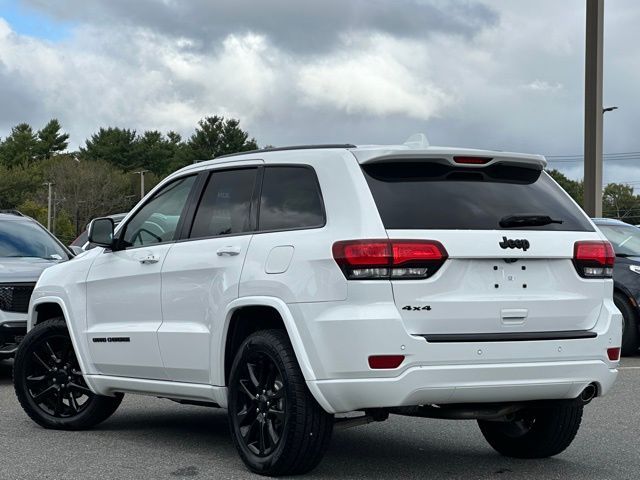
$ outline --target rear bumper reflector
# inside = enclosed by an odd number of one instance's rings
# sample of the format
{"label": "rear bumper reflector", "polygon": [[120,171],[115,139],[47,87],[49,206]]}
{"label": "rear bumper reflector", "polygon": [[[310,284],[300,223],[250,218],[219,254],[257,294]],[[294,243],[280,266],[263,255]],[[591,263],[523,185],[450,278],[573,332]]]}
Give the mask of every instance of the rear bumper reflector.
{"label": "rear bumper reflector", "polygon": [[493,333],[463,334],[429,334],[415,335],[425,338],[427,342],[432,343],[487,342],[520,341],[537,341],[556,340],[585,339],[597,337],[597,333],[589,330],[576,330],[574,331],[559,331],[537,332],[515,332]]}

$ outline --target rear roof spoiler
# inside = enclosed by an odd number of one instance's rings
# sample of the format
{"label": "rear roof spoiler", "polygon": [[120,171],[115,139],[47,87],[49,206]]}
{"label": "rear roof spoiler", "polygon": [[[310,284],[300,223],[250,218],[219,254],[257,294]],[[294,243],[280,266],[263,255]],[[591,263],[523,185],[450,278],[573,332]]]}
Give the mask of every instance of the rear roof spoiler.
{"label": "rear roof spoiler", "polygon": [[[397,161],[427,161],[431,160],[440,162],[445,161],[453,165],[460,165],[474,168],[483,167],[497,163],[525,164],[542,169],[546,167],[547,163],[545,157],[541,155],[485,150],[443,147],[429,147],[422,149],[410,148],[404,145],[396,146],[365,146],[349,149],[360,164]],[[457,156],[466,158],[473,157],[486,160],[480,164],[464,165],[465,162],[454,161]]]}

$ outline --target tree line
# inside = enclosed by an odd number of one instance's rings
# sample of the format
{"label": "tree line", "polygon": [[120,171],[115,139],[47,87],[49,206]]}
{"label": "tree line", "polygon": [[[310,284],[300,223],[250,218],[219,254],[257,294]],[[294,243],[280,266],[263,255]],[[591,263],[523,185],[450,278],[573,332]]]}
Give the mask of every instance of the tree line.
{"label": "tree line", "polygon": [[93,217],[128,211],[140,199],[140,177],[134,173],[145,170],[145,190],[147,191],[166,175],[184,166],[221,155],[259,148],[256,141],[240,127],[239,120],[210,115],[199,121],[192,135],[184,139],[176,131],[162,132],[153,129],[139,134],[134,130],[116,127],[101,128],[84,142],[77,151],[68,151],[69,137],[57,119],[52,119],[38,131],[25,122],[14,126],[7,137],[0,140],[0,209],[21,211],[46,225],[48,213],[48,182],[53,184],[52,212],[54,221],[51,230],[65,243],[70,243]]}
{"label": "tree line", "polygon": [[[138,134],[135,130],[116,127],[101,128],[84,141],[77,151],[68,151],[69,137],[57,119],[52,119],[38,131],[26,122],[16,125],[5,139],[0,139],[0,209],[16,209],[46,225],[48,212],[48,182],[53,184],[52,212],[53,216],[52,231],[65,243],[71,242],[92,218],[127,211],[135,205],[140,197],[140,177],[134,173],[145,170],[145,186],[147,191],[166,175],[186,165],[230,153],[258,149],[255,139],[242,129],[238,120],[215,116],[207,116],[198,122],[192,135],[185,139],[174,131],[162,132],[152,129]],[[618,218],[633,224],[640,224],[640,198],[629,185],[611,183],[605,187],[603,197],[603,212],[606,217]],[[580,206],[583,201],[583,182],[570,179],[557,170],[549,170],[550,174]]]}
{"label": "tree line", "polygon": [[[640,225],[640,195],[636,195],[632,186],[620,183],[608,183],[603,190],[603,216],[609,218],[615,218],[634,225]],[[583,203],[584,184],[582,180],[577,181],[570,179],[556,169],[547,171],[565,191],[582,207]]]}

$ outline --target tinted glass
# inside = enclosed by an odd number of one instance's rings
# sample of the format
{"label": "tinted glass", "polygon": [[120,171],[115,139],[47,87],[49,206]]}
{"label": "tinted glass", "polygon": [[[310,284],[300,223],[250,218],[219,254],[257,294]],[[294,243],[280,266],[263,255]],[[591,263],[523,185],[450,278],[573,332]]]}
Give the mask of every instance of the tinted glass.
{"label": "tinted glass", "polygon": [[598,227],[607,238],[612,245],[616,254],[627,256],[640,256],[640,229],[634,226],[616,225],[598,225]]}
{"label": "tinted glass", "polygon": [[178,223],[196,177],[191,176],[174,181],[163,188],[133,216],[126,226],[122,237],[125,247],[150,245],[173,240],[175,236]]}
{"label": "tinted glass", "polygon": [[0,258],[5,257],[32,257],[49,259],[54,260],[66,260],[70,258],[66,252],[43,227],[36,223],[31,221],[25,221],[8,220],[4,221],[0,221]]}
{"label": "tinted glass", "polygon": [[213,172],[210,177],[204,192],[195,218],[190,237],[195,238],[243,233],[251,230],[250,216],[252,195],[254,190],[257,168],[248,169],[232,170]]}
{"label": "tinted glass", "polygon": [[503,217],[514,215],[546,215],[563,222],[539,226],[517,227],[521,229],[536,230],[593,231],[592,227],[579,209],[567,199],[566,195],[551,179],[547,174],[535,169],[500,164],[476,169],[456,167],[432,162],[390,162],[362,166],[364,172],[384,224],[387,229],[465,229],[484,230],[501,229],[499,222]]}
{"label": "tinted glass", "polygon": [[303,167],[267,167],[264,172],[264,176],[259,214],[259,230],[271,230],[322,227],[325,223],[322,200],[315,172],[311,168]]}

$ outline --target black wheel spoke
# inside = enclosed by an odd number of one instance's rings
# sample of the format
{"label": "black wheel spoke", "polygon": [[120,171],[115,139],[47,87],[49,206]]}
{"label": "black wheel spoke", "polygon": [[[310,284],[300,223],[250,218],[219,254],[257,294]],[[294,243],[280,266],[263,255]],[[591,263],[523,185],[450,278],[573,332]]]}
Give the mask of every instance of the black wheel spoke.
{"label": "black wheel spoke", "polygon": [[77,413],[79,412],[79,406],[75,397],[71,391],[68,391],[68,395],[69,403],[72,409]]}
{"label": "black wheel spoke", "polygon": [[63,412],[64,406],[63,399],[63,395],[62,393],[58,391],[56,396],[55,403],[54,411],[54,415],[58,415],[61,416]]}
{"label": "black wheel spoke", "polygon": [[247,363],[247,369],[251,382],[256,390],[260,387],[260,383],[256,374],[254,365],[250,363]]}
{"label": "black wheel spoke", "polygon": [[271,419],[270,418],[267,422],[268,431],[272,446],[278,443],[280,437],[275,428]]}
{"label": "black wheel spoke", "polygon": [[40,401],[57,393],[57,388],[55,385],[51,385],[33,397],[33,400],[37,403],[41,402]]}
{"label": "black wheel spoke", "polygon": [[37,383],[44,381],[47,377],[46,375],[32,376],[34,375],[26,377],[26,379],[28,382]]}
{"label": "black wheel spoke", "polygon": [[46,347],[52,360],[56,362],[59,362],[60,360],[53,350],[48,341],[46,341],[45,344]]}
{"label": "black wheel spoke", "polygon": [[92,395],[92,394],[91,390],[86,387],[83,386],[73,382],[69,382],[68,387],[69,389],[78,391],[83,393],[87,395]]}
{"label": "black wheel spoke", "polygon": [[270,408],[268,411],[269,416],[270,416],[277,419],[277,420],[282,421],[284,420],[284,411],[273,408]]}
{"label": "black wheel spoke", "polygon": [[265,425],[262,421],[259,425],[259,452],[260,454],[264,454],[266,450],[266,442],[265,429]]}
{"label": "black wheel spoke", "polygon": [[244,393],[253,400],[255,400],[255,397],[256,393],[252,393],[247,386],[247,380],[240,380],[241,391],[240,389],[240,391]]}
{"label": "black wheel spoke", "polygon": [[35,352],[34,351],[33,355],[41,366],[45,368],[47,371],[51,371],[51,367],[45,363],[39,355]]}

